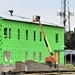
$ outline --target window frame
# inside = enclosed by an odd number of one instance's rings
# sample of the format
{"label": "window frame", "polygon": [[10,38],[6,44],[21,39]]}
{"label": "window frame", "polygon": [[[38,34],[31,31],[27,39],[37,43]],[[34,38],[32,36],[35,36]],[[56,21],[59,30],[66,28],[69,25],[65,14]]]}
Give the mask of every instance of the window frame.
{"label": "window frame", "polygon": [[4,60],[5,62],[9,62],[12,61],[12,51],[5,50],[4,53]]}

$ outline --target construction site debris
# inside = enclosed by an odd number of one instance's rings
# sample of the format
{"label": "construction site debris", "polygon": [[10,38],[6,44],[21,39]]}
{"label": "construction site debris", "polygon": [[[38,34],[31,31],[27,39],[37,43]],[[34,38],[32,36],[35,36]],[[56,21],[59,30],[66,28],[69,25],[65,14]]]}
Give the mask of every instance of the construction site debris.
{"label": "construction site debris", "polygon": [[15,71],[46,71],[55,70],[55,68],[51,67],[46,64],[42,64],[31,60],[29,60],[25,62],[16,62],[16,67]]}
{"label": "construction site debris", "polygon": [[73,66],[71,66],[59,65],[58,70],[75,70],[75,67]]}
{"label": "construction site debris", "polygon": [[62,65],[58,65],[58,68],[55,68],[50,66],[46,63],[39,63],[35,61],[29,60],[25,61],[27,62],[16,62],[16,66],[15,71],[32,71],[36,72],[37,71],[49,71],[62,70],[74,70],[75,68],[75,67],[68,66]]}
{"label": "construction site debris", "polygon": [[0,69],[0,72],[4,72],[13,71],[13,68],[11,67],[4,67]]}
{"label": "construction site debris", "polygon": [[70,71],[71,73],[71,71],[75,72],[74,69],[75,71],[75,67],[73,66],[72,66],[58,65],[58,68],[55,68],[48,65],[50,64],[46,63],[39,63],[35,61],[30,60],[24,61],[26,62],[19,61],[15,63],[15,68],[11,67],[4,67],[0,68],[0,72],[10,72],[8,71],[17,72],[23,72],[21,71],[30,72],[36,72],[34,73],[39,72],[57,72],[60,71],[58,72],[62,71],[65,72]]}

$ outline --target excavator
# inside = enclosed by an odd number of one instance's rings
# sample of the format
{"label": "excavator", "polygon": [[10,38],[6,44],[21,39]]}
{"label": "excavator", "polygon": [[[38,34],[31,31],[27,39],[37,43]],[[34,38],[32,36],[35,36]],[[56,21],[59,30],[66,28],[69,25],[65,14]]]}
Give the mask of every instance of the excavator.
{"label": "excavator", "polygon": [[46,35],[44,31],[44,29],[40,21],[40,16],[36,15],[35,19],[33,15],[33,22],[39,22],[40,27],[44,38],[45,43],[50,55],[49,56],[45,58],[45,62],[49,64],[49,66],[52,66],[50,67],[54,66],[56,68],[58,64],[58,63],[55,56],[53,54],[48,41]]}

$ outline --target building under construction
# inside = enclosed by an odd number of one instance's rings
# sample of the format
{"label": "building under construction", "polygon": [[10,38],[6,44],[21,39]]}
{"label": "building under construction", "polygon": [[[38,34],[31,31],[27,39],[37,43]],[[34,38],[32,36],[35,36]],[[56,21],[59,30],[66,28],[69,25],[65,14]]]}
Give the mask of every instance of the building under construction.
{"label": "building under construction", "polygon": [[[35,23],[22,20],[18,19],[8,18],[0,17],[0,62],[1,66],[3,64],[15,64],[15,62],[20,61],[24,62],[24,61],[28,60],[32,60],[43,63],[45,62],[45,58],[50,55],[49,54],[49,53],[45,45],[43,36],[40,28],[38,23]],[[61,27],[54,24],[54,25],[52,24],[48,24],[42,23],[43,27],[44,27],[45,31],[46,34],[51,48],[54,55],[56,55],[58,59],[58,63],[60,64],[64,64],[64,27]]]}

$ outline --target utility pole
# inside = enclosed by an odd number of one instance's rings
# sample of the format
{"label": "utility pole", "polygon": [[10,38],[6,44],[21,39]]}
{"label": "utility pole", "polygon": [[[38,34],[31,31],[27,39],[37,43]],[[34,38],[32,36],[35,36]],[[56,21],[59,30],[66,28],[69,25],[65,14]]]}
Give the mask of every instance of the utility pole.
{"label": "utility pole", "polygon": [[70,16],[74,16],[74,13],[72,12],[70,12],[69,4],[69,0],[61,0],[61,11],[57,13],[57,16],[60,16],[60,25],[62,25],[66,28],[64,28],[64,32],[65,34],[67,30],[69,33],[71,28],[70,25]]}
{"label": "utility pole", "polygon": [[[69,0],[61,0],[61,11],[57,13],[58,16],[60,16],[60,25],[64,26],[64,43],[66,43],[67,39],[69,40],[71,36],[70,16],[74,16],[74,13],[73,12],[70,12],[70,8],[69,8]],[[66,32],[68,32],[68,34],[65,34]],[[67,38],[68,37],[68,38]]]}
{"label": "utility pole", "polygon": [[[67,22],[66,17],[66,0],[61,0],[61,11],[57,13],[57,16],[60,16],[60,25],[64,25],[62,26],[66,27],[66,20]],[[65,29],[65,28],[64,27],[64,29]]]}
{"label": "utility pole", "polygon": [[66,37],[65,35],[66,31],[66,24],[67,20],[66,15],[66,0],[61,0],[61,11],[57,13],[57,16],[60,16],[60,25],[64,26],[64,50],[66,46],[65,47]]}
{"label": "utility pole", "polygon": [[74,13],[72,12],[70,12],[69,4],[69,0],[67,1],[68,7],[68,20],[69,32],[69,36],[71,36],[71,29],[70,20],[70,16],[74,16]]}
{"label": "utility pole", "polygon": [[64,7],[63,12],[63,24],[65,28],[66,25],[66,0],[63,1],[64,3],[63,9]]}
{"label": "utility pole", "polygon": [[[58,12],[58,14],[57,15],[60,16],[60,22],[61,24],[59,24],[64,26],[64,46],[65,46],[64,49],[65,49],[66,46],[65,45],[67,41],[67,40],[70,40],[70,37],[71,37],[71,30],[70,29],[72,28],[70,27],[70,16],[74,16],[74,13],[73,12],[70,12],[70,8],[69,8],[69,0],[61,0],[61,12]],[[66,64],[66,56],[65,56],[65,64]],[[72,63],[72,59],[70,60],[70,63]],[[68,31],[68,34],[65,34]],[[69,38],[68,38],[69,37]],[[72,57],[71,57],[72,58]]]}

